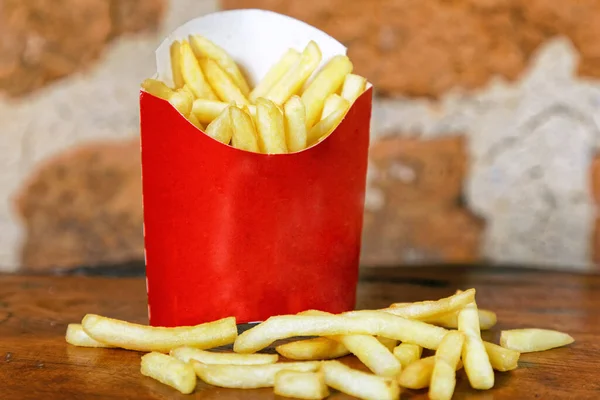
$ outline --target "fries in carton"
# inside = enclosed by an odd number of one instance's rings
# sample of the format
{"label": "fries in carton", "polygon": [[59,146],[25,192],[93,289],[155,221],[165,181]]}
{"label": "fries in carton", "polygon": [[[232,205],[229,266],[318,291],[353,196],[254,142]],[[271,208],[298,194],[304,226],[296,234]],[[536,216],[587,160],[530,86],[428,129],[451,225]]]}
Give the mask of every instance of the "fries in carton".
{"label": "fries in carton", "polygon": [[[300,151],[283,154],[263,154],[244,150],[219,142],[203,132],[167,101],[142,90],[140,95],[142,168],[145,246],[150,325],[155,326],[188,326],[232,316],[240,323],[262,321],[273,315],[292,314],[308,309],[340,313],[354,308],[362,227],[372,95],[369,84],[332,133]],[[157,49],[157,79],[172,87],[174,83],[171,70],[170,49],[175,40],[184,41],[191,35],[199,34],[226,50],[238,64],[251,85],[255,86],[281,57],[292,49],[301,52],[311,40],[321,49],[322,61],[312,77],[333,57],[346,54],[345,47],[323,32],[300,21],[268,11],[256,10],[234,10],[210,14],[193,20],[176,29]]]}

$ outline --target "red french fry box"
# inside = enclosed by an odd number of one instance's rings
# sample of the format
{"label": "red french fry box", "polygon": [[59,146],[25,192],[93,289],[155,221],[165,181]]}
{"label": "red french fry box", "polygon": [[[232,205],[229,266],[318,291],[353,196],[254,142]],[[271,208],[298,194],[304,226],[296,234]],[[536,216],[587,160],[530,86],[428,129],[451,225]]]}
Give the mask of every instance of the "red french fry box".
{"label": "red french fry box", "polygon": [[[167,102],[142,91],[140,96],[142,172],[145,246],[149,320],[152,326],[187,326],[233,316],[241,323],[262,321],[273,315],[292,314],[311,308],[336,313],[352,310],[355,304],[365,194],[372,92],[370,87],[355,102],[341,123],[326,139],[298,153],[271,155],[247,152],[216,141],[195,127]],[[250,83],[255,84],[290,46],[301,51],[311,39],[318,44],[323,54],[323,65],[334,55],[345,54],[346,48],[325,33],[300,21],[271,12],[259,10],[236,10],[210,14],[187,23],[170,35],[157,50],[158,79],[172,84],[168,46],[174,41],[195,33],[203,35],[228,51],[246,72]]]}

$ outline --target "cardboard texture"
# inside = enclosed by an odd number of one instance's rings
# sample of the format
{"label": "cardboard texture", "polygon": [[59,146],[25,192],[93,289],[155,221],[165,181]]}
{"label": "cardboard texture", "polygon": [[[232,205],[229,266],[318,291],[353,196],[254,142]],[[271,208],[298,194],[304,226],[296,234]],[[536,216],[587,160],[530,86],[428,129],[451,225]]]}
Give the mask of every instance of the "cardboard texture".
{"label": "cardboard texture", "polygon": [[[142,173],[149,322],[154,326],[173,326],[192,325],[234,315],[239,323],[261,321],[275,315],[296,313],[310,308],[336,313],[354,309],[362,228],[372,96],[370,87],[354,104],[336,130],[327,138],[311,148],[293,154],[269,155],[246,152],[218,142],[198,130],[167,102],[142,91],[140,96]],[[334,55],[344,53],[345,48],[327,35],[299,21],[270,12],[255,10],[237,10],[208,15],[190,22],[176,30],[157,50],[158,78],[170,83],[168,53],[163,51],[174,38],[183,38],[189,33],[200,33],[227,49],[245,69],[253,85],[290,46],[301,50],[311,38],[318,43],[324,53],[324,62]],[[262,40],[268,36],[265,31],[277,38],[271,47]],[[259,67],[255,54],[263,56],[269,62]]]}

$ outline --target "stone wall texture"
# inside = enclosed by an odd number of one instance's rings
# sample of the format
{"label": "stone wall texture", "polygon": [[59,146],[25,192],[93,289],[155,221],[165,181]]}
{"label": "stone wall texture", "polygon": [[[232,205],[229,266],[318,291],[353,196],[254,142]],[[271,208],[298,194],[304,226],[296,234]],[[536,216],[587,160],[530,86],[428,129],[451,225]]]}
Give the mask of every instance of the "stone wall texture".
{"label": "stone wall texture", "polygon": [[63,0],[52,2],[37,0],[0,0],[0,271],[22,269],[40,272],[86,265],[96,266],[143,259],[142,217],[140,187],[138,97],[139,82],[155,73],[154,51],[160,41],[176,27],[194,17],[225,8],[265,8],[294,16],[325,30],[347,45],[357,71],[376,85],[362,250],[362,265],[497,264],[600,272],[600,0],[145,0]]}
{"label": "stone wall texture", "polygon": [[600,47],[597,42],[600,35],[600,2],[596,0],[335,0],[309,1],[266,0],[221,0],[225,8],[265,8],[292,16],[312,24],[326,31],[347,45],[358,72],[370,78],[381,93],[437,97],[454,87],[473,89],[481,86],[497,75],[513,80],[518,78],[539,45],[552,36],[563,35],[570,37],[582,57],[579,72],[585,76],[600,77]]}
{"label": "stone wall texture", "polygon": [[164,0],[3,0],[0,4],[0,91],[11,96],[17,96],[29,93],[55,80],[72,74],[85,68],[98,59],[113,38],[123,34],[152,31],[156,29],[164,13],[166,4]]}

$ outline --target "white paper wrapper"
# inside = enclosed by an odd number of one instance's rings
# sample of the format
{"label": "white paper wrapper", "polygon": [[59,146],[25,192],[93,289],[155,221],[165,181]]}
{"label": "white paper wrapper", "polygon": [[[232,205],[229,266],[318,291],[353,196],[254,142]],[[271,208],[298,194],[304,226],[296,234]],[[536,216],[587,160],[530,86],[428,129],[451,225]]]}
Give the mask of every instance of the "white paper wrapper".
{"label": "white paper wrapper", "polygon": [[227,51],[234,59],[245,73],[251,86],[255,86],[268,71],[283,55],[289,48],[293,48],[301,52],[311,39],[315,41],[321,49],[322,55],[322,66],[335,56],[346,54],[347,49],[339,42],[322,31],[303,22],[290,17],[269,11],[254,9],[244,9],[219,12],[206,15],[192,20],[179,27],[165,39],[156,51],[157,67],[157,78],[168,85],[173,86],[169,49],[172,41],[185,39],[191,34],[199,34],[204,36]]}

